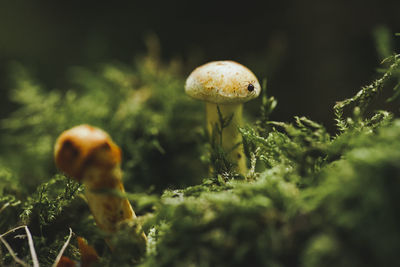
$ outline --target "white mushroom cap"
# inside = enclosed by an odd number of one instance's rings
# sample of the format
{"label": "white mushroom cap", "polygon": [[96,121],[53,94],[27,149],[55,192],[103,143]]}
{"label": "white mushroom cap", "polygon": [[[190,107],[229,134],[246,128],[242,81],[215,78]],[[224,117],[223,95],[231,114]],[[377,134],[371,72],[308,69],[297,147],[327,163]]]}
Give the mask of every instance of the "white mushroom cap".
{"label": "white mushroom cap", "polygon": [[213,61],[196,68],[189,76],[186,81],[185,90],[188,95],[194,98],[218,104],[230,104],[246,102],[260,95],[261,87],[255,75],[246,67],[234,61]]}

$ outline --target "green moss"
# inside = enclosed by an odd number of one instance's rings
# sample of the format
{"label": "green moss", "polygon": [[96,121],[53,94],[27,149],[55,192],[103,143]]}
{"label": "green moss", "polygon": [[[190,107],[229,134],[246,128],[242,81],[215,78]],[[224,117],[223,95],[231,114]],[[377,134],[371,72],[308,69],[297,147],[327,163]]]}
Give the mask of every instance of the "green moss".
{"label": "green moss", "polygon": [[[96,69],[78,68],[71,70],[71,86],[62,90],[48,90],[35,81],[21,66],[15,68],[15,88],[10,96],[18,107],[10,116],[1,122],[0,187],[0,228],[2,232],[26,223],[32,233],[39,260],[43,266],[51,265],[66,239],[70,226],[76,235],[85,237],[101,256],[100,264],[104,266],[378,266],[395,266],[399,264],[397,252],[400,248],[400,217],[397,211],[400,193],[400,119],[383,108],[377,111],[371,109],[371,105],[379,96],[380,91],[394,88],[390,101],[397,101],[400,73],[400,55],[393,55],[385,61],[380,77],[351,98],[338,102],[334,108],[338,132],[334,134],[328,132],[324,126],[304,117],[296,116],[293,122],[276,122],[269,119],[278,102],[264,92],[257,123],[240,128],[249,168],[246,178],[238,176],[226,156],[205,132],[204,108],[201,103],[189,99],[183,92],[183,78],[177,62],[163,63],[159,61],[157,45],[150,43],[150,53],[136,61],[134,65],[106,64]],[[128,198],[131,202],[149,239],[146,255],[135,250],[136,241],[130,238],[130,231],[137,231],[137,225],[126,225],[116,234],[107,236],[98,229],[81,194],[82,187],[56,172],[52,158],[54,141],[63,130],[80,123],[88,123],[105,129],[123,150],[123,169]],[[13,238],[17,232],[5,238],[23,261],[31,262],[27,240]],[[74,237],[64,254],[75,260],[80,260],[77,245]],[[0,264],[10,265],[14,260],[2,245],[0,249]],[[379,48],[383,56],[388,54],[386,47],[390,42],[383,40]],[[387,32],[381,30],[377,35],[387,39]],[[210,161],[215,172],[208,175]],[[221,120],[220,130],[230,121]],[[105,238],[113,246],[113,251],[106,245]]]}

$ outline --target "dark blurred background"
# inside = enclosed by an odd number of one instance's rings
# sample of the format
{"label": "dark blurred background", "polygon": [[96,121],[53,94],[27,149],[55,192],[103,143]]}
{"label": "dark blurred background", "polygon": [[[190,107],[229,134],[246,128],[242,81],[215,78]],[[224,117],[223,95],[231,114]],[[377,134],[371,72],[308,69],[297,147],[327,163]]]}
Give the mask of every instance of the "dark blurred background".
{"label": "dark blurred background", "polygon": [[8,101],[7,94],[11,87],[8,70],[9,63],[16,61],[25,65],[46,88],[67,88],[67,69],[75,65],[91,67],[106,62],[116,61],[130,63],[137,55],[145,53],[145,35],[154,34],[159,38],[164,59],[178,58],[184,62],[183,75],[187,75],[196,66],[211,60],[230,59],[243,63],[255,72],[259,79],[268,78],[268,93],[275,96],[279,103],[272,119],[289,121],[295,115],[304,115],[333,128],[333,108],[334,102],[351,96],[366,84],[374,79],[380,59],[376,51],[373,35],[375,27],[385,26],[394,33],[400,31],[400,1],[371,1],[367,0],[343,1],[332,0],[322,1],[244,1],[235,3],[230,1],[110,1],[106,3],[95,1],[0,1],[0,119],[16,108]]}

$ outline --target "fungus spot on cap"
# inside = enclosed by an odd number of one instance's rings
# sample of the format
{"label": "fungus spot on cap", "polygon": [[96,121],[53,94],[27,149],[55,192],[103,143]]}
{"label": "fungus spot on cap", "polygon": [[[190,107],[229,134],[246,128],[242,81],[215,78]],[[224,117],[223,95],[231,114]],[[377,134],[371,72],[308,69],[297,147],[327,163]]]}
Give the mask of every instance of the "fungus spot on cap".
{"label": "fungus spot on cap", "polygon": [[194,98],[218,104],[230,104],[246,102],[260,95],[261,87],[255,75],[246,67],[234,61],[214,61],[201,66],[195,69],[189,76],[186,81],[185,90],[188,95]]}

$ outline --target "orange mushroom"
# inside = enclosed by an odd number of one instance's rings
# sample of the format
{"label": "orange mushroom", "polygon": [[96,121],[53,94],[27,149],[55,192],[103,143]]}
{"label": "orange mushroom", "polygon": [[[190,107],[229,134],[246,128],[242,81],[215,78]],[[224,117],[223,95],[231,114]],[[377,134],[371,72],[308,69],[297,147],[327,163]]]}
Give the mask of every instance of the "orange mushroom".
{"label": "orange mushroom", "polygon": [[[135,222],[136,216],[127,198],[103,191],[115,192],[123,194],[125,192],[122,180],[122,172],[120,167],[121,159],[121,150],[111,139],[109,135],[101,129],[87,125],[79,125],[63,132],[59,137],[55,145],[55,161],[58,168],[71,178],[83,183],[85,188],[85,195],[91,211],[98,226],[105,232],[110,234],[117,231],[119,224],[126,222]],[[142,246],[143,251],[145,250],[147,239],[144,233],[140,230],[139,236],[136,236]]]}

